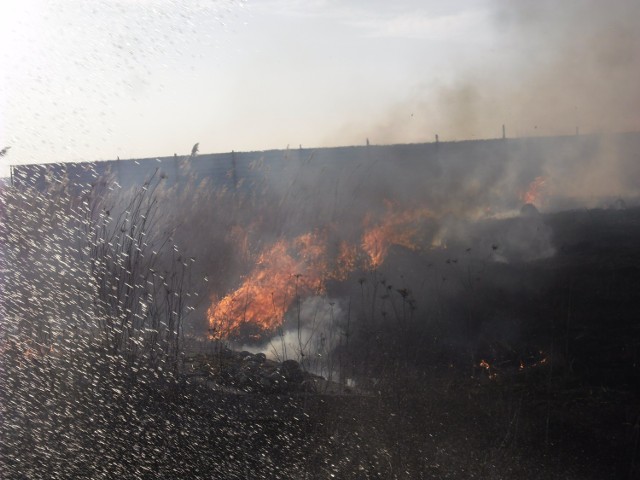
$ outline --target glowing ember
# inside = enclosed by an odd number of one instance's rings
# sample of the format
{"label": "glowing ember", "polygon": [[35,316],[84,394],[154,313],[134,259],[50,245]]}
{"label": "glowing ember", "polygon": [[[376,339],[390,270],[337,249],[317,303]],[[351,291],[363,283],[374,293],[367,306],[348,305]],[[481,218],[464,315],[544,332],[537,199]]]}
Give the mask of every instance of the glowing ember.
{"label": "glowing ember", "polygon": [[485,360],[481,360],[479,364],[480,367],[486,370],[487,374],[490,379],[494,379],[498,376],[497,375],[496,373],[491,370],[493,370],[490,364]]}
{"label": "glowing ember", "polygon": [[546,365],[548,362],[548,356],[541,350],[540,349],[539,354],[542,358],[538,361],[532,364],[532,367],[538,367],[536,366]]}

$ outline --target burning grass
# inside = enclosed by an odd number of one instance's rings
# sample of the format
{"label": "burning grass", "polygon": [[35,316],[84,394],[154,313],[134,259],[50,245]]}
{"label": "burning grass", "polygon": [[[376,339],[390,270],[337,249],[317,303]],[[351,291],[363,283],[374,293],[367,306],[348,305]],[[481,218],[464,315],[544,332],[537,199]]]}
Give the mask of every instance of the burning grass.
{"label": "burning grass", "polygon": [[[8,296],[14,313],[28,315],[34,329],[28,332],[12,316],[16,333],[40,335],[53,349],[36,350],[34,342],[0,348],[3,372],[2,414],[16,422],[2,424],[11,443],[2,466],[31,462],[37,474],[53,465],[65,472],[107,472],[113,466],[144,476],[155,469],[163,474],[205,478],[273,473],[274,477],[300,478],[312,471],[341,478],[446,476],[523,477],[534,468],[570,479],[586,455],[608,472],[638,471],[628,460],[637,450],[637,401],[636,335],[638,211],[575,212],[561,216],[537,215],[471,225],[453,216],[393,203],[366,210],[370,213],[329,219],[319,214],[304,222],[287,210],[285,202],[227,191],[200,197],[216,206],[207,211],[218,231],[193,214],[183,214],[198,229],[170,230],[171,239],[205,238],[207,247],[193,257],[171,242],[166,263],[155,266],[143,283],[128,261],[138,253],[154,258],[143,235],[122,216],[109,241],[95,241],[107,259],[96,264],[100,289],[69,290],[69,259],[60,249],[60,235],[53,225],[42,256],[32,256],[39,243],[11,237],[12,262],[47,279],[51,293],[37,299],[29,282],[17,282],[27,296]],[[211,275],[204,308],[211,335],[203,350],[249,330],[255,337],[292,336],[295,346],[287,352],[305,371],[321,358],[325,375],[341,387],[355,384],[362,396],[328,398],[303,390],[285,396],[264,386],[261,367],[240,367],[230,361],[207,375],[228,375],[229,385],[252,387],[221,392],[189,379],[189,372],[178,365],[184,343],[174,341],[183,323],[168,325],[186,306],[187,290],[179,290],[182,275],[169,275],[168,265],[183,273],[194,257],[203,258]],[[100,305],[114,314],[94,338],[74,313],[91,311],[96,290]],[[22,228],[43,227],[27,212]],[[160,328],[140,328],[140,317]],[[29,430],[44,417],[48,423],[41,429]],[[549,249],[551,224],[556,249]],[[574,436],[587,439],[575,448]],[[157,303],[139,292],[156,294]],[[247,378],[252,368],[262,374]],[[221,294],[209,304],[212,291]]]}
{"label": "burning grass", "polygon": [[[238,288],[220,299],[214,299],[208,310],[209,327],[214,338],[221,339],[234,336],[243,325],[252,324],[267,336],[274,333],[282,324],[286,315],[293,303],[308,296],[322,294],[326,291],[326,283],[331,280],[342,281],[358,271],[373,271],[381,266],[388,254],[390,247],[394,245],[416,250],[422,248],[420,236],[423,223],[433,216],[427,209],[398,211],[387,201],[387,210],[377,221],[373,215],[368,215],[363,222],[360,243],[352,243],[335,235],[336,228],[326,228],[300,235],[290,240],[282,238],[266,248],[258,255],[254,266]],[[330,244],[338,244],[337,249],[330,248]]]}

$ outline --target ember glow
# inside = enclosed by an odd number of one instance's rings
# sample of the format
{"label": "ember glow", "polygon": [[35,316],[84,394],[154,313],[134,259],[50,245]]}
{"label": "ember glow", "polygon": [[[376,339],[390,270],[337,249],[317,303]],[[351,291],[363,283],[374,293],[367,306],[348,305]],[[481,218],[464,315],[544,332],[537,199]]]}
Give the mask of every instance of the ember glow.
{"label": "ember glow", "polygon": [[485,370],[489,378],[493,380],[497,377],[497,375],[493,370],[492,366],[485,360],[484,359],[480,361],[479,366]]}

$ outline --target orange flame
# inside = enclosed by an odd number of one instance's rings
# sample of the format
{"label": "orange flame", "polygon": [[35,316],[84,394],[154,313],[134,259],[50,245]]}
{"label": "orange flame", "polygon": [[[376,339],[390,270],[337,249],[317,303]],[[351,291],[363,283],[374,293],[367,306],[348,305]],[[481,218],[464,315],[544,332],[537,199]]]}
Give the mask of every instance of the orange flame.
{"label": "orange flame", "polygon": [[[425,209],[410,210],[405,212],[394,212],[392,205],[388,204],[388,210],[380,223],[366,230],[362,239],[362,247],[368,257],[369,263],[369,267],[373,269],[378,268],[383,262],[391,245],[399,245],[415,251],[419,246],[419,242],[418,238],[419,230],[418,222],[431,216],[431,213]],[[371,222],[369,217],[365,221],[365,225]]]}
{"label": "orange flame", "polygon": [[345,241],[340,243],[338,256],[337,257],[335,270],[333,276],[336,280],[346,280],[349,274],[357,268],[358,262],[358,247],[347,242]]}
{"label": "orange flame", "polygon": [[317,235],[308,233],[289,241],[281,239],[261,254],[254,269],[238,289],[222,298],[219,302],[212,304],[208,310],[211,335],[215,338],[224,338],[236,331],[244,324],[253,324],[265,331],[272,331],[281,324],[284,315],[296,297],[322,291],[324,284],[323,276],[326,271],[324,246],[320,243]]}
{"label": "orange flame", "polygon": [[[214,300],[207,313],[210,326],[210,335],[217,339],[226,338],[236,333],[245,325],[255,326],[265,333],[272,332],[281,325],[287,312],[297,299],[324,291],[328,279],[346,280],[349,274],[360,267],[375,269],[383,263],[391,245],[400,245],[413,250],[419,248],[419,222],[430,216],[430,212],[420,209],[397,213],[389,202],[387,211],[380,221],[374,222],[369,216],[365,221],[365,227],[360,246],[341,240],[334,258],[329,259],[326,233],[307,233],[291,240],[281,239],[261,252],[253,269],[237,289],[218,300]],[[249,243],[246,230],[239,229],[232,233],[244,257],[251,257],[246,253]]]}
{"label": "orange flame", "polygon": [[546,192],[546,185],[547,179],[543,176],[537,176],[529,185],[527,191],[522,194],[521,199],[524,203],[529,204],[533,204],[539,206],[542,201],[543,197]]}

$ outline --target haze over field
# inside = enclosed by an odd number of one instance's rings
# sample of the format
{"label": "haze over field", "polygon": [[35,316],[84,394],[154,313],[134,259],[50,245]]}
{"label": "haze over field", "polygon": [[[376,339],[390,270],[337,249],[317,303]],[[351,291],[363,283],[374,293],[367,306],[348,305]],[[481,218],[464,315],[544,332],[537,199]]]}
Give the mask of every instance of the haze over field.
{"label": "haze over field", "polygon": [[549,135],[582,132],[639,130],[640,94],[635,84],[640,76],[640,33],[636,27],[640,4],[632,1],[497,2],[492,0],[447,2],[438,0],[393,2],[272,0],[257,2],[236,0],[177,2],[165,0],[104,0],[87,3],[78,1],[9,0],[0,6],[0,144],[13,146],[0,171],[6,176],[8,164],[143,157],[184,152],[185,146],[200,140],[202,151],[258,150],[291,146],[320,146],[379,143],[432,141],[437,132],[442,140],[501,136],[501,125],[506,123],[508,136]]}
{"label": "haze over field", "polygon": [[640,478],[640,333],[639,329],[640,245],[640,2],[589,0],[421,0],[90,0],[1,0],[0,5],[0,478],[420,478],[565,479]]}

